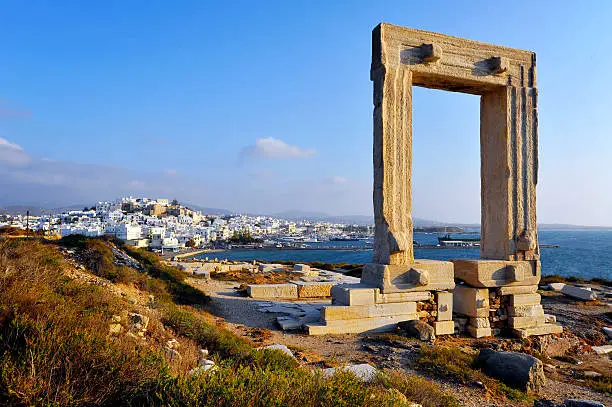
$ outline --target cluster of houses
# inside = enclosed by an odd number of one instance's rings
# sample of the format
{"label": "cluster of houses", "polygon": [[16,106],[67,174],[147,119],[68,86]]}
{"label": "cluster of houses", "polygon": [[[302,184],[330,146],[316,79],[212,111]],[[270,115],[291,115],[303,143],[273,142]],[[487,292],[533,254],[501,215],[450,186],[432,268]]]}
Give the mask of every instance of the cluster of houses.
{"label": "cluster of houses", "polygon": [[201,211],[193,210],[174,201],[162,199],[124,197],[111,202],[98,202],[94,207],[37,216],[16,215],[0,217],[0,225],[14,226],[22,229],[39,230],[62,237],[74,234],[78,234],[92,237],[106,235],[113,235],[131,245],[150,248],[154,250],[175,251],[187,247],[206,247],[228,239],[236,232],[247,232],[253,236],[263,239],[272,239],[283,236],[308,236],[319,231],[337,231],[344,225],[333,225],[325,223],[295,222],[263,216],[231,215],[224,216],[203,214]]}

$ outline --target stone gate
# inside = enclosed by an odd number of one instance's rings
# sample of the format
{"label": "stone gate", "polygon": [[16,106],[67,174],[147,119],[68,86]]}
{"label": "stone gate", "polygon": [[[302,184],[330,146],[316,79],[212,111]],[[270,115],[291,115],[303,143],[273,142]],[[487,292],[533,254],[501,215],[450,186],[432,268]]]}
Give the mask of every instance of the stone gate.
{"label": "stone gate", "polygon": [[[420,293],[429,293],[432,299],[449,297],[439,293],[455,289],[454,277],[463,282],[454,293],[455,310],[469,318],[473,336],[491,335],[491,323],[503,317],[504,327],[524,330],[518,333],[524,335],[558,332],[560,327],[547,323],[536,292],[541,273],[536,225],[536,190],[538,167],[536,62],[535,53],[477,42],[435,33],[401,27],[382,23],[373,30],[371,76],[374,86],[374,140],[373,147],[375,236],[373,262],[365,266],[360,287],[336,287],[332,291],[334,303],[346,307],[347,316],[351,306],[361,306],[365,311],[340,323],[338,317],[332,320],[337,329],[326,329],[327,324],[323,313],[323,323],[310,329],[311,333],[340,332],[343,326],[352,332],[388,327],[401,320],[418,318],[418,309],[410,305],[425,298]],[[412,209],[412,86],[480,95],[481,194],[481,236],[480,259],[444,261],[414,259]],[[443,319],[437,318],[436,333],[452,333],[448,311]],[[394,303],[393,311],[379,311],[387,303]]]}

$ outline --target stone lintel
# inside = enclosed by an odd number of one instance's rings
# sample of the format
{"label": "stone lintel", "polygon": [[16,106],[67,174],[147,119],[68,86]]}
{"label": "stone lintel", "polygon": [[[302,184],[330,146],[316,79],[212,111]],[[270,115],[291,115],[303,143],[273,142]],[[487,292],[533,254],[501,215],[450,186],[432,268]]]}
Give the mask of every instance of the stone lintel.
{"label": "stone lintel", "polygon": [[539,260],[521,261],[491,260],[474,259],[476,260],[453,260],[455,277],[474,287],[492,287],[515,286],[537,286],[541,277],[541,269]]}
{"label": "stone lintel", "polygon": [[387,69],[401,67],[413,72],[415,85],[431,88],[475,94],[481,94],[492,89],[509,85],[536,87],[535,56],[533,52],[489,44],[442,34],[382,23],[372,31],[372,63],[371,70],[373,75],[382,65]]}
{"label": "stone lintel", "polygon": [[419,259],[410,264],[403,265],[365,264],[361,280],[362,283],[378,287],[382,294],[402,292],[437,291],[452,290],[455,286],[454,279],[453,266],[452,262],[431,260],[421,260]]}

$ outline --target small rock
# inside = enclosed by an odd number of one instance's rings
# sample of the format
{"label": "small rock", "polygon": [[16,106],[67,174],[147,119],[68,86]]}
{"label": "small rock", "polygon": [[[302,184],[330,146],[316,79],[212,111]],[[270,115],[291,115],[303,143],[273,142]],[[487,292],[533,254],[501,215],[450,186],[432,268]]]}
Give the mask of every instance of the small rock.
{"label": "small rock", "polygon": [[604,355],[609,353],[612,352],[612,345],[605,345],[601,346],[592,346],[593,352],[594,350],[596,354],[600,355]]}
{"label": "small rock", "polygon": [[595,371],[584,371],[583,374],[584,377],[593,378],[600,377],[603,375]]}
{"label": "small rock", "polygon": [[202,359],[198,361],[198,365],[201,366],[211,365],[215,365],[215,362],[211,360],[207,359]]}
{"label": "small rock", "polygon": [[356,377],[364,382],[369,382],[376,376],[377,370],[374,366],[367,364],[360,364],[356,365],[351,365],[343,367],[337,368],[329,368],[323,370],[323,376],[328,377],[332,376],[338,371],[346,371],[350,372],[356,376]]}
{"label": "small rock", "polygon": [[172,338],[173,339],[168,340],[166,344],[166,347],[170,349],[175,349],[179,347],[180,345],[180,344],[176,339]]}
{"label": "small rock", "polygon": [[556,371],[556,367],[554,365],[548,364],[544,364],[544,371],[548,373],[555,373]]}
{"label": "small rock", "polygon": [[379,349],[371,345],[364,345],[363,348],[368,351],[375,353],[377,353]]}
{"label": "small rock", "polygon": [[489,349],[481,349],[479,354],[475,360],[475,364],[480,367],[488,375],[497,378],[508,385],[524,391],[533,392],[537,392],[546,382],[546,378],[544,374],[542,361],[532,356],[523,353],[511,352],[499,352]]}
{"label": "small rock", "polygon": [[263,349],[276,350],[280,351],[288,355],[289,356],[294,357],[293,353],[291,351],[287,346],[280,344],[273,344],[264,347],[258,348],[259,350]]}
{"label": "small rock", "polygon": [[540,400],[535,400],[533,406],[536,407],[558,407],[558,406],[554,401],[546,399],[538,399]]}
{"label": "small rock", "polygon": [[123,328],[121,324],[117,323],[114,323],[109,325],[109,333],[113,335],[115,335],[120,334],[123,330]]}
{"label": "small rock", "polygon": [[434,342],[436,338],[434,328],[428,324],[422,321],[418,320],[412,320],[410,321],[403,321],[398,324],[398,328],[406,333],[407,336],[415,337],[423,341],[429,341]]}
{"label": "small rock", "polygon": [[483,382],[479,381],[474,381],[473,384],[477,387],[481,388],[482,389],[486,389],[486,387]]}
{"label": "small rock", "polygon": [[179,361],[183,358],[182,357],[178,351],[174,349],[168,348],[164,348],[164,355],[168,360],[173,361]]}
{"label": "small rock", "polygon": [[609,340],[612,340],[612,328],[608,327],[603,327],[602,329]]}
{"label": "small rock", "polygon": [[209,355],[209,351],[206,349],[200,349],[200,359],[204,359],[208,357]]}
{"label": "small rock", "polygon": [[147,329],[149,321],[149,317],[141,314],[135,313],[129,313],[128,315],[131,329],[141,330]]}
{"label": "small rock", "polygon": [[189,375],[194,376],[198,376],[205,373],[214,371],[218,368],[214,365],[202,365],[192,369],[189,371]]}
{"label": "small rock", "polygon": [[121,316],[119,315],[113,315],[111,319],[112,322],[117,323],[121,322]]}

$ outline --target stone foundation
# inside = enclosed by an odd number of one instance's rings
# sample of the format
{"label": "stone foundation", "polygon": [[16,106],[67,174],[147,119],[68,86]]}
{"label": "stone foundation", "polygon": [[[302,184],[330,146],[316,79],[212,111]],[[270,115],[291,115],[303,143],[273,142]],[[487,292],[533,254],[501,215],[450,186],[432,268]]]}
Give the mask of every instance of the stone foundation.
{"label": "stone foundation", "polygon": [[412,266],[366,265],[360,284],[342,285],[334,286],[331,291],[333,305],[323,307],[320,322],[305,325],[309,335],[394,331],[397,327],[397,323],[412,320],[421,320],[433,326],[436,335],[454,334],[455,328],[452,318],[453,314],[453,292],[439,290],[454,288],[453,265],[449,262],[427,261],[417,261]]}
{"label": "stone foundation", "polygon": [[556,320],[545,315],[540,302],[541,296],[536,293],[540,277],[540,266],[538,261],[459,260],[453,260],[457,278],[465,283],[456,286],[453,293],[454,311],[457,315],[468,317],[468,323],[460,327],[474,337],[494,336],[505,331],[522,338],[534,335],[543,335],[562,332],[562,327],[556,324]]}

